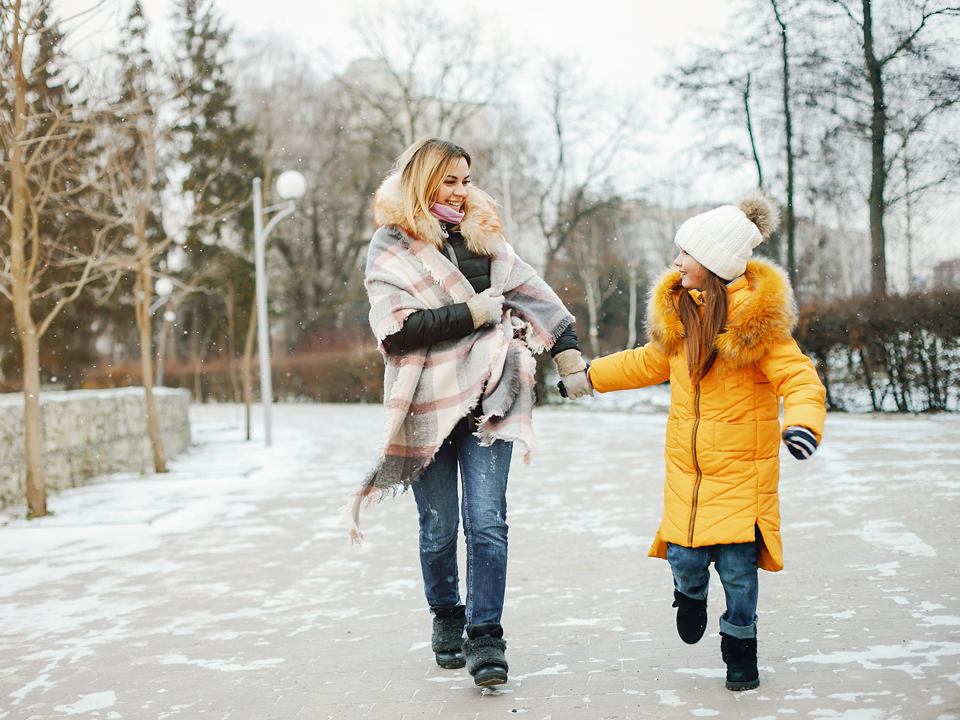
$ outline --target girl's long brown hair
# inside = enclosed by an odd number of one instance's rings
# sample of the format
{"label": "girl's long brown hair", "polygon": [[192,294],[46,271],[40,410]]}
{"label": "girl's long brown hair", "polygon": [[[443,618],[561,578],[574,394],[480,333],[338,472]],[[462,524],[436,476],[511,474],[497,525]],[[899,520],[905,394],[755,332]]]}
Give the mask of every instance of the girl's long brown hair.
{"label": "girl's long brown hair", "polygon": [[692,385],[696,384],[706,376],[715,362],[717,355],[715,344],[718,335],[724,330],[728,311],[728,300],[725,281],[711,271],[707,271],[707,280],[702,290],[704,302],[702,315],[696,302],[687,290],[680,288],[679,313],[686,337],[686,358]]}

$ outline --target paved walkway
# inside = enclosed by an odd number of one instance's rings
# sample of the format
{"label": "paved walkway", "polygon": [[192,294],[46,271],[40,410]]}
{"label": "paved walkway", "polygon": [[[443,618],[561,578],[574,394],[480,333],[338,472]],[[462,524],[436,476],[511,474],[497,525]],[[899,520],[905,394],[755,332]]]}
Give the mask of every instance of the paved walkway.
{"label": "paved walkway", "polygon": [[726,692],[716,624],[724,602],[715,581],[707,636],[697,646],[685,646],[675,634],[668,564],[645,556],[661,512],[664,415],[592,412],[572,407],[537,411],[539,454],[528,468],[516,459],[509,492],[511,552],[505,616],[511,679],[499,692],[479,691],[465,672],[436,667],[429,648],[430,621],[420,587],[412,497],[404,494],[364,512],[365,545],[349,546],[337,510],[371,461],[380,433],[380,407],[327,405],[277,407],[276,445],[243,442],[235,407],[194,407],[195,448],[174,462],[169,476],[119,479],[69,491],[50,500],[56,515],[31,523],[8,516],[0,531],[0,718],[216,718],[228,720],[439,717],[449,720],[511,717],[522,714],[541,720],[621,718],[807,718],[960,720],[960,529],[960,417],[830,416],[825,447],[807,464],[783,457],[782,500],[787,570],[761,574],[759,642],[762,686],[754,692]]}

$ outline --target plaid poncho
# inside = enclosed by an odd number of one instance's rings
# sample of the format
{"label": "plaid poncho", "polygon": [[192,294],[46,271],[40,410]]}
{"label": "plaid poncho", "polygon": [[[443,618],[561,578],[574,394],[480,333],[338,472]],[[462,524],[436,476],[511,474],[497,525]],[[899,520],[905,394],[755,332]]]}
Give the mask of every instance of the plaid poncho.
{"label": "plaid poncho", "polygon": [[[351,538],[359,540],[359,507],[414,483],[456,424],[472,410],[478,414],[477,434],[484,446],[500,439],[525,445],[524,461],[528,463],[536,445],[532,425],[535,354],[549,348],[573,318],[553,291],[503,238],[491,199],[472,188],[466,209],[471,222],[464,221],[460,228],[468,244],[484,243],[492,250],[490,279],[494,294],[504,294],[504,312],[500,321],[488,323],[466,337],[445,341],[397,355],[384,355],[386,365],[384,381],[385,428],[379,457],[350,504]],[[370,243],[365,282],[371,306],[369,320],[379,342],[399,330],[410,315],[420,309],[434,309],[468,300],[475,292],[464,276],[434,244],[417,239],[396,224],[379,227]],[[382,203],[386,182],[374,204],[376,215],[392,217],[391,213],[377,212],[377,203]],[[497,232],[496,242],[475,235],[493,230]]]}

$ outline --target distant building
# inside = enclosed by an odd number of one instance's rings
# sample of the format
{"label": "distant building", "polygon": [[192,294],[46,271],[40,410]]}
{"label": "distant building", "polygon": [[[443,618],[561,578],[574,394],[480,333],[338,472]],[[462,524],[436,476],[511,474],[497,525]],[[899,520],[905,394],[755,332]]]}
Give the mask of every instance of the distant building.
{"label": "distant building", "polygon": [[950,260],[946,260],[939,263],[934,267],[931,281],[932,289],[943,288],[960,288],[960,258],[955,258]]}
{"label": "distant building", "polygon": [[[797,218],[795,241],[795,259],[797,270],[796,295],[801,304],[808,302],[827,302],[868,293],[870,288],[870,238],[864,233],[852,230],[830,228],[803,218]],[[785,260],[786,253],[786,238],[781,227],[780,245]]]}

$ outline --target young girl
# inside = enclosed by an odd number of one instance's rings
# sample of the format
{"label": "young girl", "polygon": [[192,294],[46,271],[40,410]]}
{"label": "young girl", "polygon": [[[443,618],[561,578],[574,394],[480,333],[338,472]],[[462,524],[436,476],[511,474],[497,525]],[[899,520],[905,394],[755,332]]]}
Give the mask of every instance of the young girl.
{"label": "young girl", "polygon": [[[783,569],[778,492],[780,437],[798,460],[808,458],[820,443],[825,414],[825,391],[810,360],[802,354],[791,335],[797,315],[791,288],[783,272],[767,261],[751,260],[752,248],[767,238],[779,221],[777,209],[767,197],[758,194],[733,206],[723,206],[685,221],[674,239],[680,251],[672,269],[664,272],[650,295],[647,324],[651,340],[643,347],[596,359],[588,370],[593,389],[602,392],[649,386],[670,380],[671,402],[666,434],[665,510],[649,555],[668,559],[674,574],[677,630],[684,643],[698,643],[706,628],[709,564],[713,560],[726,596],[726,612],[720,617],[721,645],[728,690],[758,688],[756,625],[759,568],[772,571]],[[780,432],[780,397],[784,407],[784,432]]]}

